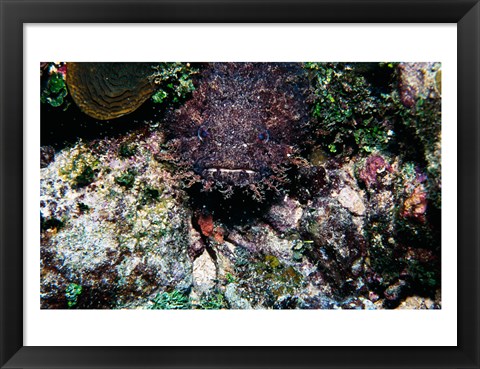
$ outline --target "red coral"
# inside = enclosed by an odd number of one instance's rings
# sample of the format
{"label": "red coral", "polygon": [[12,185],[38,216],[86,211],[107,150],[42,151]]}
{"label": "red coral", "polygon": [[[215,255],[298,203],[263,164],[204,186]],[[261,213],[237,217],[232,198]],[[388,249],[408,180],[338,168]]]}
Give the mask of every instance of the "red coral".
{"label": "red coral", "polygon": [[213,216],[209,214],[207,215],[202,214],[199,217],[197,222],[200,228],[202,235],[213,238],[214,242],[222,243],[224,240],[224,229],[220,226],[214,224]]}
{"label": "red coral", "polygon": [[213,235],[214,226],[213,219],[212,215],[200,215],[198,219],[198,224],[200,227],[201,232],[204,236],[209,237]]}

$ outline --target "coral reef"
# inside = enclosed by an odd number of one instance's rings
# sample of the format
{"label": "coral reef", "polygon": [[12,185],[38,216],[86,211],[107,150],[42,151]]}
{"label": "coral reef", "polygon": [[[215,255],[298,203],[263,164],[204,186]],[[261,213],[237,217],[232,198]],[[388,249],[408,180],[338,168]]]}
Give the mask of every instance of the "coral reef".
{"label": "coral reef", "polygon": [[[130,130],[41,147],[40,219],[41,225],[41,307],[52,309],[374,309],[441,309],[441,266],[440,67],[439,63],[308,63],[302,64],[223,63],[204,65],[197,70],[181,63],[160,63],[155,71],[159,79],[145,116],[130,114],[140,122]],[[44,63],[41,77],[47,81],[56,73],[64,82],[64,64]],[[44,103],[41,109],[52,109],[51,103]],[[57,109],[60,117],[70,113]]]}

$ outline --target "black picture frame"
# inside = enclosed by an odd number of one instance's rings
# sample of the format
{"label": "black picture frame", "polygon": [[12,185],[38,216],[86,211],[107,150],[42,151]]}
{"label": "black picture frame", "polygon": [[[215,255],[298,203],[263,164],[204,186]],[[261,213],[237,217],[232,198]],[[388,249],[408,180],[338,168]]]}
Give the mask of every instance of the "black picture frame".
{"label": "black picture frame", "polygon": [[[1,308],[0,365],[4,368],[286,368],[479,368],[479,215],[479,199],[480,47],[480,0],[386,0],[382,1],[360,0],[264,0],[256,1],[196,0],[128,0],[110,1],[75,0],[0,0],[1,30],[0,143],[0,238]],[[23,233],[23,195],[23,23],[105,23],[219,22],[278,23],[377,23],[457,23],[458,29],[458,299],[458,346],[454,347],[140,347],[23,347]],[[360,334],[358,345],[363,344]]]}

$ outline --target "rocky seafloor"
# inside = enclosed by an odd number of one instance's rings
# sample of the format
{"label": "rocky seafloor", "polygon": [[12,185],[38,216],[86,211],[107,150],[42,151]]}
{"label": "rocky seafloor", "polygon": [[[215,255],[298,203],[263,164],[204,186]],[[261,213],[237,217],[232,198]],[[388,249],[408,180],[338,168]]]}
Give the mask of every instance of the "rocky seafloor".
{"label": "rocky seafloor", "polygon": [[[238,192],[227,198],[216,192],[206,192],[169,158],[168,141],[165,131],[164,101],[150,116],[149,106],[139,115],[124,116],[123,121],[134,121],[127,130],[111,133],[115,120],[101,124],[97,132],[83,135],[84,119],[72,105],[58,80],[64,75],[61,64],[42,65],[43,96],[42,130],[49,132],[41,147],[40,204],[41,308],[49,309],[441,309],[441,248],[440,225],[441,203],[441,114],[441,71],[439,63],[306,63],[303,67],[309,77],[310,141],[302,152],[302,164],[288,171],[284,187],[260,201]],[[55,127],[75,125],[79,127],[71,137],[56,139]],[[62,96],[53,103],[48,98]]]}

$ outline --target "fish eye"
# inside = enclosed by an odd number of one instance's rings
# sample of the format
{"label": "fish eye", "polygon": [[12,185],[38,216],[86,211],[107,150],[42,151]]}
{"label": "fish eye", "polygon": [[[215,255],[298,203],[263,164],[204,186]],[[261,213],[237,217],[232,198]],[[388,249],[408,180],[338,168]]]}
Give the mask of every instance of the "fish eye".
{"label": "fish eye", "polygon": [[209,132],[203,127],[200,127],[197,132],[197,137],[202,141],[208,137],[209,136]]}
{"label": "fish eye", "polygon": [[268,142],[270,137],[269,132],[268,130],[264,130],[258,134],[258,140],[264,143]]}

